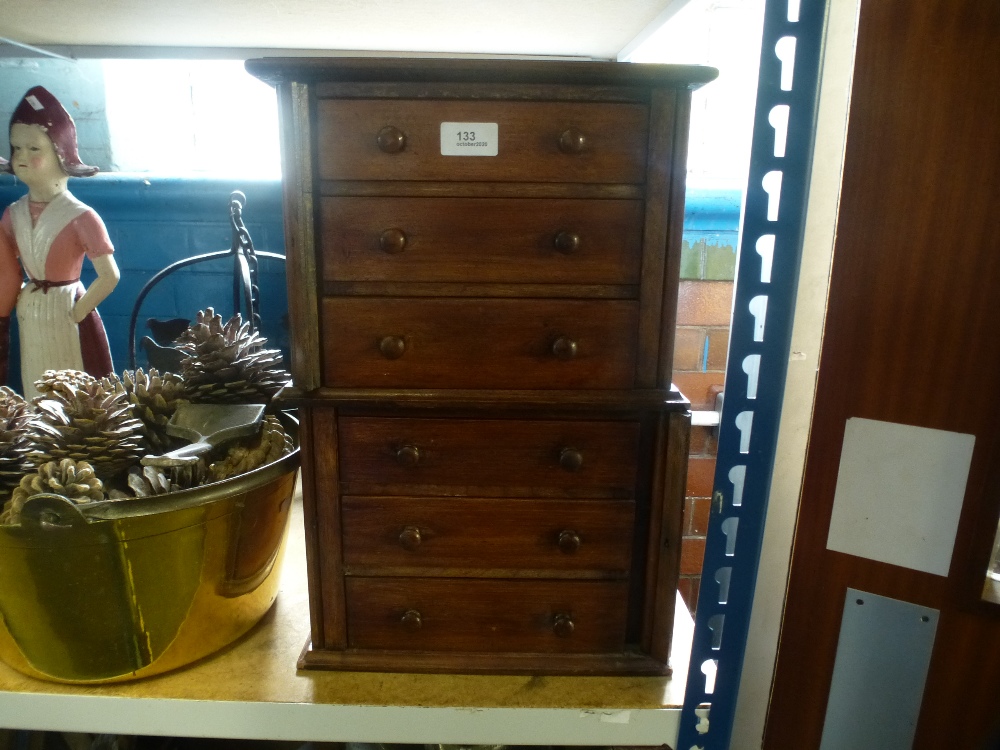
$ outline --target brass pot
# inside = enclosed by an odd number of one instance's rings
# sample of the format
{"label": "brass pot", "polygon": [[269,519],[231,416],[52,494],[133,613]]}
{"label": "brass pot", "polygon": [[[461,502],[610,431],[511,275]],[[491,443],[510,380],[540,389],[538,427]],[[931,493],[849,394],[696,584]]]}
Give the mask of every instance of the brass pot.
{"label": "brass pot", "polygon": [[34,497],[25,504],[20,525],[0,526],[0,660],[33,677],[67,683],[94,683],[131,680],[180,667],[218,650],[243,634],[264,615],[276,598],[299,454],[298,449],[274,463],[224,481],[155,498],[75,506],[57,495]]}

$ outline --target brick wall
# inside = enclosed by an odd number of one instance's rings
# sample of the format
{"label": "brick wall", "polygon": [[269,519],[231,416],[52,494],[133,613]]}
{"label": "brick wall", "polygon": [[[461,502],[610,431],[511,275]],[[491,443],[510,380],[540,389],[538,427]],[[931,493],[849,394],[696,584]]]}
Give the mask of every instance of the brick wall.
{"label": "brick wall", "polygon": [[[736,260],[736,251],[741,195],[738,191],[690,191],[688,196],[681,264],[681,281],[679,286],[673,382],[691,402],[693,410],[716,410],[716,396],[723,388],[726,364]],[[688,469],[679,589],[692,613],[697,605],[716,460],[716,440],[711,427],[693,427]]]}

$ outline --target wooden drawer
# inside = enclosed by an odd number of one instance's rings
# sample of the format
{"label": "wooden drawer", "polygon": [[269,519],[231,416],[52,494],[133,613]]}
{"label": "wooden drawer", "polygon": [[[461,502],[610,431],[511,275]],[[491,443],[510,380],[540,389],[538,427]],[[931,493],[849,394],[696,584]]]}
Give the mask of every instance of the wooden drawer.
{"label": "wooden drawer", "polygon": [[[643,184],[645,177],[649,113],[644,105],[568,102],[480,101],[347,100],[319,99],[317,106],[318,176],[323,180],[444,180]],[[498,124],[498,152],[496,156],[446,156],[441,154],[441,124],[445,122]],[[380,149],[380,132],[389,127],[402,135],[402,148],[392,154]],[[583,137],[581,151],[573,150],[579,135]],[[398,137],[386,140],[401,144]]]}
{"label": "wooden drawer", "polygon": [[637,473],[640,428],[637,422],[510,419],[452,419],[343,416],[339,419],[340,475],[345,494],[440,495],[475,495],[474,488],[499,488],[522,496],[599,497],[634,498]]}
{"label": "wooden drawer", "polygon": [[643,214],[643,202],[631,200],[564,200],[460,198],[374,198],[342,197],[322,199],[320,239],[323,279],[333,281],[545,283],[578,284],[637,284],[639,278]]}
{"label": "wooden drawer", "polygon": [[342,522],[344,545],[344,562],[351,573],[353,568],[465,569],[476,572],[484,569],[564,571],[591,571],[623,577],[630,568],[634,513],[633,501],[570,500],[379,497],[348,496],[342,499]]}
{"label": "wooden drawer", "polygon": [[457,298],[342,298],[322,299],[323,383],[332,387],[469,388],[525,389],[538,388],[568,389],[573,388],[600,389],[628,388],[634,385],[638,315],[638,302],[619,300],[561,300]]}
{"label": "wooden drawer", "polygon": [[348,644],[351,648],[366,649],[490,652],[580,653],[621,651],[624,647],[628,588],[626,582],[492,580],[347,577],[346,588]]}

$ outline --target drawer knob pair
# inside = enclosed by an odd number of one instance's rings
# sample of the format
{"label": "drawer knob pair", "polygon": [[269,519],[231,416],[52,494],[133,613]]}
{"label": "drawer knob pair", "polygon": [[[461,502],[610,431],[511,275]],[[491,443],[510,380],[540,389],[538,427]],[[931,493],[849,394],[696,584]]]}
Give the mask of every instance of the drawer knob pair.
{"label": "drawer knob pair", "polygon": [[558,546],[563,553],[572,554],[579,550],[581,544],[581,540],[577,532],[568,529],[560,532],[557,542]]}
{"label": "drawer knob pair", "polygon": [[575,252],[579,249],[581,241],[580,235],[574,232],[568,231],[560,231],[555,236],[553,244],[557,251],[566,254],[570,254]]}
{"label": "drawer knob pair", "polygon": [[575,448],[570,447],[566,447],[561,450],[559,457],[559,463],[561,467],[567,471],[573,472],[577,472],[581,470],[583,463],[583,456],[581,451]]}
{"label": "drawer knob pair", "polygon": [[377,134],[377,143],[379,150],[387,154],[395,154],[403,151],[406,145],[406,135],[400,130],[393,126],[384,126]]}
{"label": "drawer knob pair", "polygon": [[568,154],[578,154],[586,150],[588,144],[587,139],[584,133],[576,128],[571,127],[562,132],[558,141],[558,146],[561,152]]}
{"label": "drawer knob pair", "polygon": [[[571,615],[563,613],[559,613],[554,616],[552,626],[553,633],[558,637],[563,638],[567,638],[571,636],[575,629],[575,625]],[[419,631],[422,627],[422,615],[418,610],[410,609],[405,612],[400,619],[400,624],[406,631],[413,632]]]}
{"label": "drawer knob pair", "polygon": [[553,619],[552,629],[554,634],[558,637],[563,638],[568,638],[573,634],[575,627],[571,614],[559,613]]}

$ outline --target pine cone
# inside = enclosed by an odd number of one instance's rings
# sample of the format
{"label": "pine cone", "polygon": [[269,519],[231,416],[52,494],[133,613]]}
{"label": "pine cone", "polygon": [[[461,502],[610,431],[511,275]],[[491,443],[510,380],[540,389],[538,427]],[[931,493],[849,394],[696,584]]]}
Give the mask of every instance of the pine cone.
{"label": "pine cone", "polygon": [[185,397],[184,382],[180,376],[170,372],[161,374],[153,367],[147,375],[141,368],[134,371],[124,371],[120,380],[115,376],[106,377],[101,382],[108,391],[124,391],[133,411],[133,415],[143,423],[147,449],[153,453],[165,453],[175,447],[175,441],[166,432],[165,426],[178,406],[188,402]]}
{"label": "pine cone", "polygon": [[35,398],[35,401],[47,398],[69,397],[73,390],[94,383],[96,379],[86,372],[66,369],[67,370],[46,370],[40,379],[36,381],[34,385],[41,395]]}
{"label": "pine cone", "polygon": [[137,463],[143,454],[143,424],[132,415],[132,409],[123,388],[108,389],[99,381],[94,381],[80,386],[69,385],[49,392],[48,397],[34,400],[39,417],[33,422],[31,433],[33,445],[26,458],[28,463],[36,468],[50,461],[68,458],[78,461],[87,461],[101,479],[108,479]]}
{"label": "pine cone", "polygon": [[[201,483],[206,474],[205,462],[200,460],[191,466],[165,468],[152,466],[134,467],[130,469],[127,478],[127,484],[137,498],[157,496],[197,486]],[[129,496],[123,493],[116,493],[113,499],[123,499]]]}
{"label": "pine cone", "polygon": [[52,461],[40,466],[36,472],[22,478],[0,515],[0,524],[16,524],[20,522],[20,515],[26,500],[35,495],[45,493],[56,494],[67,498],[78,505],[105,500],[103,483],[96,475],[93,467],[85,461],[75,461],[69,458],[65,458],[57,462]]}
{"label": "pine cone", "polygon": [[25,455],[30,447],[29,439],[32,420],[36,417],[32,406],[18,394],[6,386],[0,386],[0,494],[5,495],[16,486],[27,469],[24,465]]}
{"label": "pine cone", "polygon": [[176,341],[185,355],[180,366],[190,401],[201,403],[267,403],[289,381],[290,376],[281,366],[281,352],[262,348],[267,339],[250,332],[250,323],[243,323],[240,315],[236,314],[223,326],[221,316],[216,315],[212,307],[199,312],[195,321]]}
{"label": "pine cone", "polygon": [[264,418],[261,432],[258,436],[229,447],[226,457],[209,466],[209,477],[212,482],[223,480],[230,477],[242,474],[277,460],[293,450],[294,446],[292,439],[285,431],[277,417],[269,415]]}

